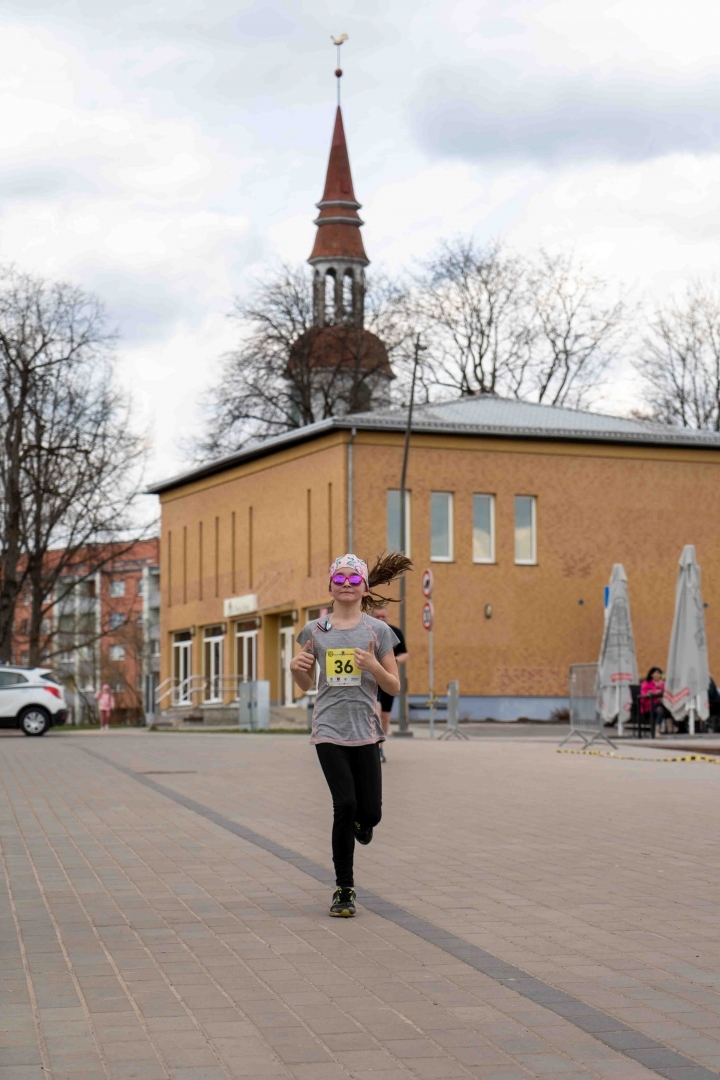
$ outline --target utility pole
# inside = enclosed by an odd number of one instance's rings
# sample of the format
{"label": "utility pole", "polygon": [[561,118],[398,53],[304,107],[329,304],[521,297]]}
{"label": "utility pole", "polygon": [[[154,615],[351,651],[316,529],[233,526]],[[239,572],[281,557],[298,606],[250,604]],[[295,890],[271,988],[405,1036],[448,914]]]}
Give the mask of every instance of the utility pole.
{"label": "utility pole", "polygon": [[[400,550],[407,555],[406,518],[406,490],[407,468],[416,382],[420,353],[427,348],[421,342],[419,333],[414,341],[414,356],[410,397],[405,435],[400,487]],[[395,736],[410,737],[413,733],[409,728],[407,694],[406,665],[400,664],[399,726]],[[400,605],[400,628],[404,638],[406,634],[406,580],[404,574],[399,581]]]}

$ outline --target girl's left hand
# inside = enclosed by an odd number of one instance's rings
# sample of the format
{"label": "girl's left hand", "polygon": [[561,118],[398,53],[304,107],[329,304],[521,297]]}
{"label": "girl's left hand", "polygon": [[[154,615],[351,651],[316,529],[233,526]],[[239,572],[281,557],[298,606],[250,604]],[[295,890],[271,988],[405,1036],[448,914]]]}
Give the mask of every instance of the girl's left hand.
{"label": "girl's left hand", "polygon": [[372,652],[357,648],[354,650],[355,662],[358,668],[362,671],[375,672],[380,665]]}

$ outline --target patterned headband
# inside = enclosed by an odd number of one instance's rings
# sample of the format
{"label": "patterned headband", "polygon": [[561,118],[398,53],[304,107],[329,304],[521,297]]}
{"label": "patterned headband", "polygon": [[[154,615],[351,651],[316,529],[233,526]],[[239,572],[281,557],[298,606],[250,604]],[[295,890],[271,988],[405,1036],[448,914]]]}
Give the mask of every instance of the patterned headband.
{"label": "patterned headband", "polygon": [[367,565],[364,561],[353,554],[349,553],[336,559],[331,565],[329,573],[330,578],[342,567],[347,567],[359,573],[363,578],[367,586],[368,583],[368,569]]}

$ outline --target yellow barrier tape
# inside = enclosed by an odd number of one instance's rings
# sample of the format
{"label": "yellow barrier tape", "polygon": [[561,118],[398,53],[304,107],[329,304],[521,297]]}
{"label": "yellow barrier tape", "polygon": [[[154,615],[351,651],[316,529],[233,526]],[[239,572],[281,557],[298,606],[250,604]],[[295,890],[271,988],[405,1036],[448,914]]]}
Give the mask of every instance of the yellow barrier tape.
{"label": "yellow barrier tape", "polygon": [[595,750],[569,750],[560,748],[556,748],[556,753],[591,756],[597,756],[622,760],[640,761],[649,762],[702,762],[716,765],[720,765],[720,757],[714,757],[703,755],[690,755],[678,757],[654,758],[633,756]]}

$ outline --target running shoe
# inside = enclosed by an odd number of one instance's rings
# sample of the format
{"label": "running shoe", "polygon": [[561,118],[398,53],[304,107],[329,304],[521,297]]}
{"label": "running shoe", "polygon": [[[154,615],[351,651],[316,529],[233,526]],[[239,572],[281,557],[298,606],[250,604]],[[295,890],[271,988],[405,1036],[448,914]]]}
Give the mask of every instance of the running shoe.
{"label": "running shoe", "polygon": [[359,843],[365,845],[369,844],[373,837],[373,827],[363,828],[358,822],[354,822],[354,830],[355,840]]}
{"label": "running shoe", "polygon": [[339,887],[334,890],[332,903],[330,909],[330,915],[336,917],[353,917],[356,913],[355,901],[356,895],[355,890],[350,887]]}

